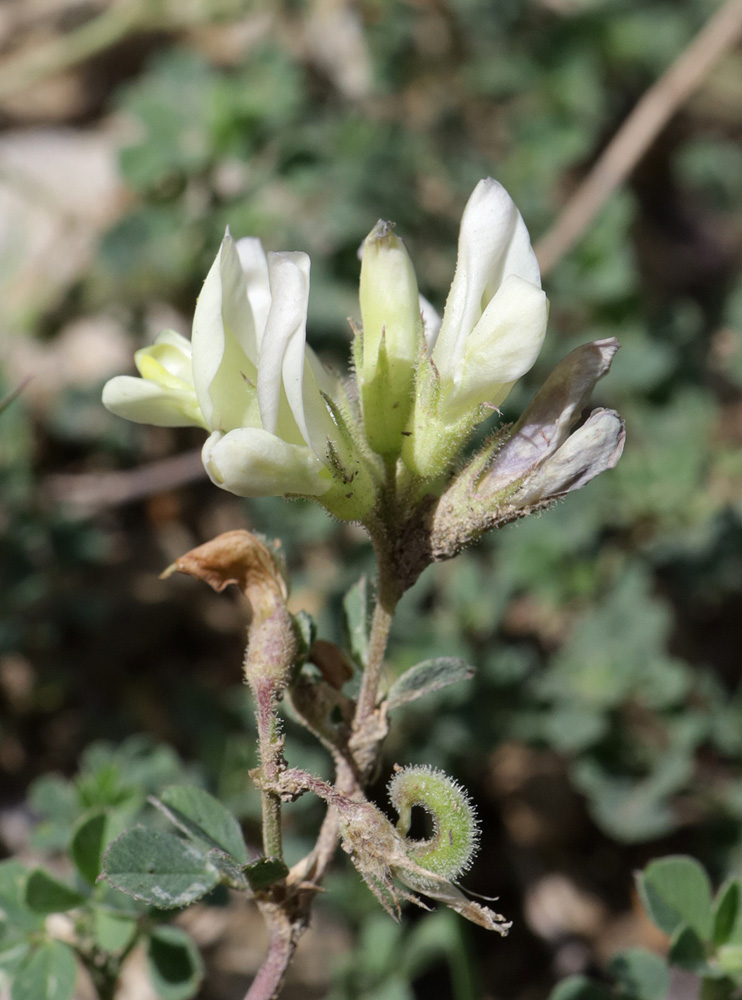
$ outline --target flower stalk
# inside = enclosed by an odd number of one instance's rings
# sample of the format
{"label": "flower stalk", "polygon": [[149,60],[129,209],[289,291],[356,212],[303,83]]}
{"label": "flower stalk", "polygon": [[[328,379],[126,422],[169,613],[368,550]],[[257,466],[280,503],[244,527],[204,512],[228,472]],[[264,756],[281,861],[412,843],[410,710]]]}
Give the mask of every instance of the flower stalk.
{"label": "flower stalk", "polygon": [[[547,506],[616,464],[624,446],[623,422],[614,411],[598,408],[582,421],[593,388],[609,368],[619,344],[612,339],[578,347],[559,364],[513,427],[501,426],[475,455],[464,454],[476,427],[488,420],[536,360],[546,331],[548,304],[525,223],[504,187],[488,177],[476,186],[463,213],[455,272],[442,318],[420,294],[412,261],[391,223],[378,222],[364,242],[359,297],[361,325],[353,327],[355,369],[349,386],[325,369],[306,342],[310,265],[306,253],[265,253],[258,239],[233,240],[227,232],[197,301],[191,339],[167,330],[134,357],[140,377],[118,376],[105,386],[103,400],[110,410],[135,421],[205,429],[203,464],[214,485],[241,497],[282,496],[311,498],[339,519],[360,523],[372,542],[377,564],[377,592],[357,701],[342,689],[353,669],[324,660],[310,638],[300,651],[297,626],[287,608],[287,587],[274,550],[246,531],[229,532],[189,553],[170,567],[203,579],[218,591],[237,583],[252,608],[243,673],[254,700],[260,764],[251,775],[261,794],[263,850],[267,858],[282,859],[281,803],[311,791],[329,807],[314,847],[304,860],[253,891],[269,931],[269,952],[245,1000],[274,1000],[308,919],[312,901],[339,841],[381,905],[398,920],[403,900],[426,906],[417,894],[439,901],[476,924],[504,935],[510,926],[500,915],[467,897],[454,880],[467,868],[478,840],[476,816],[466,793],[453,779],[429,768],[398,769],[389,790],[400,817],[397,829],[365,793],[388,731],[391,700],[379,696],[393,616],[400,598],[431,563],[451,558],[484,532]],[[286,764],[279,706],[286,694],[300,719],[333,755],[336,772],[334,785]],[[422,805],[433,818],[434,834],[427,842],[407,841],[411,808]],[[302,670],[306,658],[318,669]]]}

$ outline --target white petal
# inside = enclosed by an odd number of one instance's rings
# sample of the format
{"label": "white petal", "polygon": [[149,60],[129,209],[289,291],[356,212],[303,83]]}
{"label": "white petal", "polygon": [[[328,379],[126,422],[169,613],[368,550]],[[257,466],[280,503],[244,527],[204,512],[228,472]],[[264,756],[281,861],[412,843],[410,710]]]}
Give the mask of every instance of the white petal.
{"label": "white petal", "polygon": [[459,238],[457,264],[433,357],[440,373],[450,373],[462,357],[466,338],[478,321],[484,309],[507,275],[514,274],[540,287],[540,277],[538,265],[525,224],[517,208],[503,186],[490,178],[479,182],[468,202],[463,215]]}
{"label": "white petal", "polygon": [[260,349],[271,302],[271,298],[267,257],[260,240],[253,237],[246,237],[237,241],[235,246],[246,281],[248,301],[252,312],[257,349]]}
{"label": "white petal", "polygon": [[191,342],[174,331],[167,330],[160,333],[151,347],[141,349],[135,353],[135,364],[143,377],[150,377],[147,370],[147,359],[152,359],[172,378],[193,387],[192,358]]}
{"label": "white petal", "polygon": [[[314,449],[318,457],[323,458],[327,451],[327,439],[334,425],[319,392],[316,380],[306,354],[306,315],[308,303],[310,262],[306,253],[269,253],[269,267],[272,301],[261,352],[258,376],[258,397],[263,427],[289,441],[295,440],[289,425],[294,422],[304,442]],[[290,413],[281,413],[287,403]]]}
{"label": "white petal", "polygon": [[272,301],[260,354],[258,378],[258,397],[263,425],[268,432],[275,433],[278,425],[284,364],[289,344],[298,342],[299,363],[293,371],[289,367],[286,391],[293,412],[298,400],[299,417],[295,420],[300,427],[304,420],[301,396],[309,287],[309,258],[305,253],[270,253],[269,268]]}
{"label": "white petal", "polygon": [[146,379],[130,376],[118,376],[105,383],[102,398],[104,406],[117,415],[138,423],[145,423],[160,426],[206,426],[199,410],[195,392],[163,387]]}
{"label": "white petal", "polygon": [[426,343],[429,351],[431,351],[435,345],[441,326],[441,318],[437,311],[429,301],[423,296],[419,294],[419,302],[423,325],[423,330]]}
{"label": "white petal", "polygon": [[207,473],[216,485],[239,496],[256,497],[291,494],[320,496],[331,486],[330,476],[308,447],[290,444],[260,428],[240,428],[223,435],[217,431],[207,439],[201,454]]}
{"label": "white petal", "polygon": [[179,350],[190,359],[192,354],[192,345],[189,339],[176,331],[171,329],[165,329],[158,333],[154,341],[155,345],[165,344],[173,347]]}
{"label": "white petal", "polygon": [[227,233],[206,279],[195,309],[192,335],[194,384],[202,412],[212,429],[228,430],[241,426],[259,424],[255,384],[257,380],[257,344],[252,313],[247,298],[245,278],[231,237]]}
{"label": "white petal", "polygon": [[310,346],[306,344],[305,349],[306,360],[310,367],[318,388],[324,393],[335,398],[339,392],[339,384],[340,380],[338,376],[324,365]]}
{"label": "white petal", "polygon": [[466,342],[465,353],[454,380],[454,389],[444,402],[452,408],[463,409],[486,401],[497,405],[505,398],[501,389],[523,376],[534,364],[543,343],[548,317],[548,301],[540,288],[512,274],[505,280]]}

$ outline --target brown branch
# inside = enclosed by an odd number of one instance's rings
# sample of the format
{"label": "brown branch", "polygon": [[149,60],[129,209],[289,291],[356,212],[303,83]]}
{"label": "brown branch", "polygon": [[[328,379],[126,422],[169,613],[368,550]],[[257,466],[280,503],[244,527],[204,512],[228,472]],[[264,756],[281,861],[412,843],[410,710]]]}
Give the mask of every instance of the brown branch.
{"label": "brown branch", "polygon": [[147,19],[146,4],[141,0],[133,0],[133,2],[115,3],[94,18],[73,31],[49,39],[29,50],[25,50],[7,57],[0,66],[0,101],[5,99],[49,77],[72,68],[93,56],[111,47],[143,25]]}
{"label": "brown branch", "polygon": [[32,379],[34,377],[30,375],[24,378],[19,384],[0,399],[0,413],[7,409],[23,392]]}
{"label": "brown branch", "polygon": [[276,1000],[279,994],[297,945],[309,922],[309,912],[308,895],[294,896],[292,901],[263,901],[258,904],[267,926],[269,935],[269,945],[266,957],[246,995],[245,1000]]}
{"label": "brown branch", "polygon": [[173,31],[225,17],[239,17],[247,7],[246,0],[203,0],[198,4],[183,4],[173,0],[113,0],[103,11],[79,27],[47,39],[30,48],[9,54],[0,61],[0,102],[55,75],[75,68],[89,59],[108,50],[129,36],[142,32],[158,30]]}
{"label": "brown branch", "polygon": [[194,450],[124,471],[99,473],[61,474],[50,475],[44,482],[43,493],[51,502],[60,503],[92,512],[101,509],[144,499],[152,495],[170,490],[187,484],[205,476],[200,449]]}
{"label": "brown branch", "polygon": [[553,226],[538,242],[535,247],[542,274],[548,273],[575,244],[614,191],[621,186],[655,139],[675,113],[700,85],[720,58],[735,47],[742,36],[742,0],[729,0],[716,13],[663,75],[644,95],[606,148],[593,168],[568,201]]}

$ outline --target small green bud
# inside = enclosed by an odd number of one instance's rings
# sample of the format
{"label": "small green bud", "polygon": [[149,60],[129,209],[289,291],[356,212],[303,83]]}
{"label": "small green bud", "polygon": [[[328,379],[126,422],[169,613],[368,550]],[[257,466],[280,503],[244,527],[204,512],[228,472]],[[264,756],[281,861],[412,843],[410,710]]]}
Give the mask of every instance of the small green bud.
{"label": "small green bud", "polygon": [[402,240],[394,234],[391,224],[380,220],[365,240],[360,281],[360,305],[363,328],[359,375],[367,441],[375,451],[393,458],[400,454],[405,430],[412,410],[415,367],[422,351],[423,329],[417,283],[414,268]]}

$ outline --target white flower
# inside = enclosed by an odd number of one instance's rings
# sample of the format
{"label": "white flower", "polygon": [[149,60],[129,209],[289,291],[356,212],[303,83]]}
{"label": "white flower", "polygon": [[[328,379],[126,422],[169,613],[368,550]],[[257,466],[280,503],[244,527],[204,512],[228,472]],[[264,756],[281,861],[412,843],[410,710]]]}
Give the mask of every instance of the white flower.
{"label": "white flower", "polygon": [[549,304],[541,288],[539,268],[523,218],[503,186],[490,178],[479,181],[466,206],[461,223],[456,270],[440,327],[428,363],[418,370],[417,398],[413,422],[402,453],[407,464],[417,473],[428,476],[440,473],[471,432],[474,426],[505,399],[513,384],[530,369],[538,356],[546,330]]}
{"label": "white flower", "polygon": [[250,497],[284,494],[318,496],[339,517],[360,518],[374,500],[367,472],[343,427],[339,426],[324,399],[338,396],[338,385],[305,344],[310,262],[305,253],[265,253],[258,239],[244,239],[235,244],[228,232],[206,279],[195,310],[191,342],[169,331],[159,336],[152,347],[136,353],[136,363],[143,378],[117,377],[104,386],[103,402],[110,410],[132,420],[171,426],[195,424],[211,432],[203,448],[204,465],[212,481],[229,492]]}

